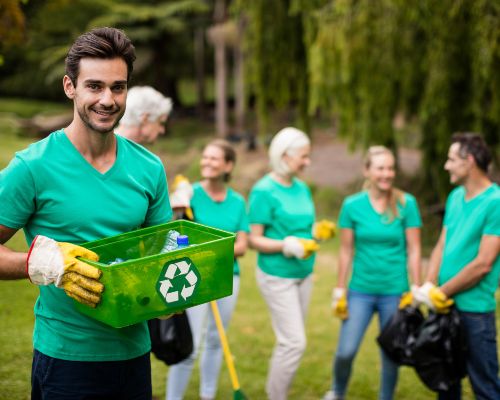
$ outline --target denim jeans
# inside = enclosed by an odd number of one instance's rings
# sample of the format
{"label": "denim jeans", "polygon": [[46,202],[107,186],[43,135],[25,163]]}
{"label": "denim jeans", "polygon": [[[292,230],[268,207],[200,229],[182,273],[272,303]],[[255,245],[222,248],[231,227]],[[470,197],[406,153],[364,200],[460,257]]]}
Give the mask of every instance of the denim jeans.
{"label": "denim jeans", "polygon": [[[181,362],[170,367],[167,380],[167,400],[180,400],[184,398],[185,392],[197,357],[201,349],[202,352],[200,363],[200,397],[212,399],[216,397],[217,386],[222,360],[222,349],[220,340],[211,309],[210,304],[206,303],[187,309],[187,313],[193,337],[194,351],[190,356]],[[234,274],[233,279],[233,295],[217,300],[217,304],[223,325],[226,330],[228,326],[235,307],[239,291],[240,276]]]}
{"label": "denim jeans", "polygon": [[[346,392],[352,368],[352,364],[364,335],[368,327],[374,313],[378,312],[380,330],[387,323],[393,314],[397,311],[400,299],[400,295],[376,295],[366,294],[350,290],[348,293],[348,304],[349,318],[343,322],[341,330],[336,354],[333,365],[333,372],[334,380],[332,389],[337,396],[344,397]],[[392,399],[398,376],[398,366],[387,357],[381,349],[382,368],[381,377],[381,388],[379,394],[379,399],[384,400],[388,400]]]}
{"label": "denim jeans", "polygon": [[33,358],[32,371],[32,385],[31,400],[123,400],[151,400],[152,396],[150,357],[149,353],[131,360],[117,361],[101,361],[97,362],[81,361],[69,361],[51,357],[35,350]]}
{"label": "denim jeans", "polygon": [[[467,342],[468,349],[466,369],[476,400],[496,400],[500,399],[500,380],[498,375],[499,371],[497,352],[495,312],[483,313],[477,313],[463,312],[459,311],[460,318]],[[439,400],[461,400],[461,385],[458,384],[446,392],[442,392],[437,395]]]}

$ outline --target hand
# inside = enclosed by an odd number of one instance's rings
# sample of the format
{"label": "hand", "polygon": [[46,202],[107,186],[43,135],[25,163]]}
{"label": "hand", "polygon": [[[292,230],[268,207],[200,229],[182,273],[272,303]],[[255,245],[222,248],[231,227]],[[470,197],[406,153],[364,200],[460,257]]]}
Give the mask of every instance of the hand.
{"label": "hand", "polygon": [[332,302],[331,306],[334,315],[342,320],[346,320],[348,317],[348,304],[346,294],[346,288],[335,287],[332,292]]}
{"label": "hand", "polygon": [[416,300],[427,305],[431,309],[439,313],[445,314],[450,311],[450,307],[454,304],[453,300],[448,298],[442,291],[431,282],[427,282],[419,288],[415,295],[416,296]]}
{"label": "hand", "polygon": [[187,217],[192,220],[194,220],[192,210],[190,207],[190,203],[193,195],[193,190],[192,186],[187,178],[182,175],[176,175],[173,182],[172,187],[173,192],[170,195],[170,204],[173,209],[185,208],[187,210],[185,212]]}
{"label": "hand", "polygon": [[283,241],[283,248],[282,253],[287,257],[294,257],[300,259],[305,259],[311,256],[315,251],[319,250],[319,246],[314,240],[308,239],[299,238],[292,236],[287,236]]}
{"label": "hand", "polygon": [[405,308],[409,306],[417,307],[420,303],[417,299],[418,296],[416,294],[419,289],[418,285],[413,284],[410,291],[402,294],[399,305],[399,309],[401,309]]}
{"label": "hand", "polygon": [[326,240],[333,238],[336,234],[336,225],[334,222],[324,219],[323,220],[316,222],[313,227],[313,235],[314,239],[321,241]]}
{"label": "hand", "polygon": [[93,261],[98,261],[98,256],[93,252],[82,247],[68,243],[59,243],[54,240],[44,236],[39,235],[35,237],[28,254],[27,265],[27,271],[30,279],[34,284],[41,285],[48,285],[53,283],[58,287],[62,287],[68,296],[73,298],[81,303],[94,308],[101,301],[101,294],[104,289],[103,284],[98,281],[102,273],[99,269],[81,261],[76,257],[83,257]]}

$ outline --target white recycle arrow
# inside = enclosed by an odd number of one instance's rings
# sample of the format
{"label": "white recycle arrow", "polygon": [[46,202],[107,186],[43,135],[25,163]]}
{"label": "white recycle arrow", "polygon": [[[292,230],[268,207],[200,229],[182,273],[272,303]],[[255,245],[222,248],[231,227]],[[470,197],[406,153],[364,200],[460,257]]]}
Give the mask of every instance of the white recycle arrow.
{"label": "white recycle arrow", "polygon": [[194,290],[194,286],[188,286],[190,287],[183,286],[183,288],[181,291],[181,295],[184,299],[185,300],[192,295]]}
{"label": "white recycle arrow", "polygon": [[173,279],[178,268],[180,271],[179,275],[183,275],[187,273],[188,272],[191,265],[192,264],[189,264],[185,261],[180,261],[182,262],[170,264],[165,274],[165,277],[169,279]]}
{"label": "white recycle arrow", "polygon": [[168,280],[162,280],[161,282],[160,291],[164,297],[165,299],[167,296],[168,290],[172,287],[172,283]]}

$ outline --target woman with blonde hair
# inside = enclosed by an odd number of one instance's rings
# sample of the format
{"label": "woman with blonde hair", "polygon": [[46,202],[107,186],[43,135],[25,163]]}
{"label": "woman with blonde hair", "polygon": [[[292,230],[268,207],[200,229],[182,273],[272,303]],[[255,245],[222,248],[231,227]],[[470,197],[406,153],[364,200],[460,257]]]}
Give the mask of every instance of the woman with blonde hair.
{"label": "woman with blonde hair", "polygon": [[[420,283],[421,254],[420,237],[421,220],[417,203],[413,196],[394,187],[395,171],[395,157],[389,149],[383,146],[373,146],[368,149],[364,164],[365,185],[362,191],[347,197],[343,203],[339,217],[340,237],[339,267],[337,285],[332,292],[332,306],[334,315],[343,320],[336,354],[333,363],[333,379],[332,386],[323,399],[328,400],[344,399],[351,373],[352,364],[364,335],[374,313],[378,313],[380,330],[398,308],[402,294],[409,290],[408,269],[412,280],[412,291],[415,291]],[[382,362],[381,383],[379,399],[384,400],[392,399],[397,381],[398,367],[381,351]],[[346,285],[351,267],[352,271],[348,289]]]}

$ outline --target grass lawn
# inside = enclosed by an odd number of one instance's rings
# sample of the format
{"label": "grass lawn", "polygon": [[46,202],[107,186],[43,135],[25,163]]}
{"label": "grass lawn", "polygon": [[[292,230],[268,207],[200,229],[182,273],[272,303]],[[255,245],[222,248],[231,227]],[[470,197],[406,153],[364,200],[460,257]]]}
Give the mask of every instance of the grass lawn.
{"label": "grass lawn", "polygon": [[[330,292],[335,283],[335,275],[338,242],[335,240],[323,246],[317,260],[314,278],[314,287],[307,323],[308,346],[290,393],[290,399],[319,399],[330,386],[332,357],[337,341],[340,323],[330,315]],[[274,344],[274,337],[271,327],[268,312],[255,283],[255,253],[250,250],[242,260],[242,272],[241,289],[236,311],[228,331],[230,345],[233,352],[242,389],[250,399],[265,399],[264,389],[268,363]],[[31,337],[33,328],[33,306],[39,290],[27,281],[0,281],[0,318],[2,325],[0,332],[0,400],[25,399],[30,398],[30,375],[32,351]],[[187,133],[198,132],[211,133],[208,127],[194,124],[192,120],[176,121],[176,133],[167,139],[159,141],[151,150],[168,157],[167,171],[178,169],[191,177],[196,173],[198,166],[192,160],[197,158],[203,142],[207,140],[207,136],[197,138],[193,147],[193,138]],[[374,341],[378,331],[378,322],[374,319],[356,360],[349,389],[349,400],[376,399],[379,385],[380,364],[378,347]],[[0,100],[0,110],[9,112],[0,113],[0,169],[6,165],[16,151],[25,147],[33,140],[16,136],[17,128],[13,114],[23,113],[28,116],[37,111],[38,104],[6,101]],[[402,367],[396,398],[410,400],[431,399],[435,396],[421,384],[413,371]],[[167,367],[153,358],[153,388],[155,396],[164,397]],[[228,373],[224,365],[221,375],[218,395],[218,399],[232,399],[232,391]],[[196,368],[185,399],[197,399],[199,379]],[[17,233],[7,245],[12,249],[26,250],[23,234]],[[463,399],[473,399],[468,385]],[[322,199],[326,203],[332,199]]]}

